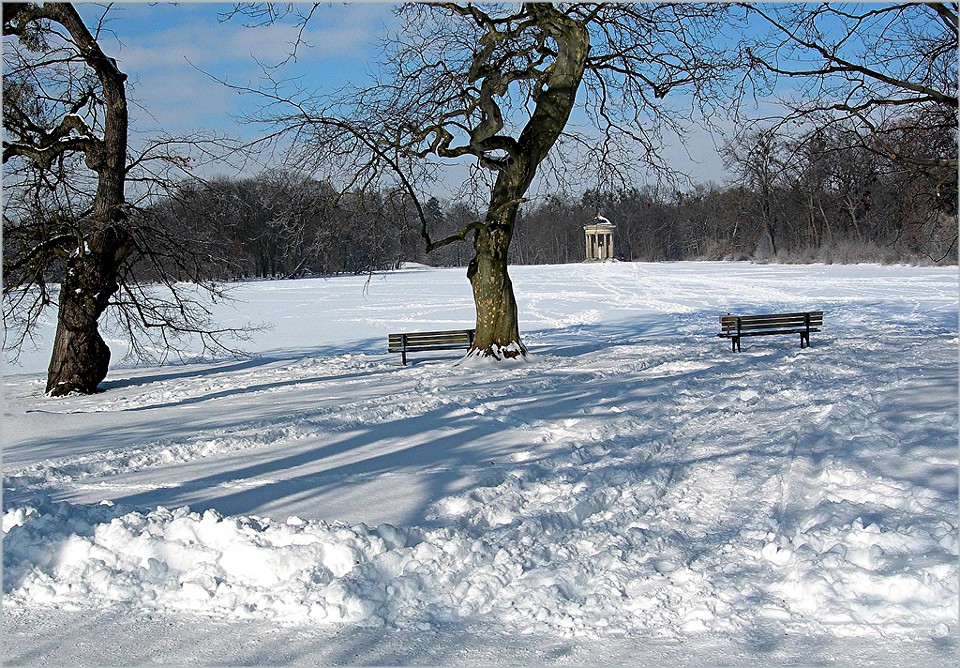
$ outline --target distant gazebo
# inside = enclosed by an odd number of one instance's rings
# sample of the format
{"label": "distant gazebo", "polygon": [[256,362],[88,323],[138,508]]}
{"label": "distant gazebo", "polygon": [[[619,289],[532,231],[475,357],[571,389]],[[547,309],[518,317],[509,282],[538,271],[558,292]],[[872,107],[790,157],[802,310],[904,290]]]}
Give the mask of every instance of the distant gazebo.
{"label": "distant gazebo", "polygon": [[614,251],[613,232],[616,226],[598,212],[593,221],[584,226],[585,236],[586,262],[614,259]]}

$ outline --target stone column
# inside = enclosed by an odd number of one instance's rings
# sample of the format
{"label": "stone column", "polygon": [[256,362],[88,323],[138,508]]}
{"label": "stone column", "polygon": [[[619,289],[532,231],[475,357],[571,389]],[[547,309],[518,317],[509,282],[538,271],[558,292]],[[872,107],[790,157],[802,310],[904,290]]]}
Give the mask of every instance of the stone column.
{"label": "stone column", "polygon": [[614,253],[613,234],[614,226],[609,223],[592,223],[584,226],[585,236],[585,261],[589,262],[594,261],[602,261],[614,258]]}

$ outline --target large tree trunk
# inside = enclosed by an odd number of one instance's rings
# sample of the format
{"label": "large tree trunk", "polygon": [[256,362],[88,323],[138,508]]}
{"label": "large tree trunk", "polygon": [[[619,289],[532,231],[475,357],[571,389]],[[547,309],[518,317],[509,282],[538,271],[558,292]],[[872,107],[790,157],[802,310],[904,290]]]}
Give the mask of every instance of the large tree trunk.
{"label": "large tree trunk", "polygon": [[74,392],[89,394],[96,392],[101,381],[106,377],[111,354],[98,329],[99,318],[109,305],[110,297],[118,290],[117,269],[121,261],[130,251],[131,235],[120,227],[108,227],[93,234],[83,253],[78,253],[69,259],[67,275],[61,285],[55,341],[48,371],[46,392],[52,396],[61,396]]}
{"label": "large tree trunk", "polygon": [[[468,267],[467,276],[471,282],[476,309],[476,333],[471,353],[498,359],[519,357],[526,354],[526,349],[520,340],[517,305],[507,267],[507,256],[517,207],[510,207],[505,211],[491,211],[485,225],[478,231],[474,240],[475,255]],[[499,216],[500,220],[490,220]]]}
{"label": "large tree trunk", "polygon": [[94,71],[101,85],[104,109],[103,138],[91,142],[85,153],[86,165],[98,174],[98,184],[90,215],[89,232],[68,262],[68,273],[60,289],[57,331],[47,379],[47,393],[53,396],[61,396],[72,392],[93,393],[107,374],[110,352],[98,330],[98,321],[117,289],[120,265],[132,250],[132,236],[125,226],[124,196],[128,119],[125,91],[126,75],[119,70],[114,60],[106,56],[72,5],[48,3],[42,7],[47,17],[63,25],[70,34],[86,64]]}
{"label": "large tree trunk", "polygon": [[61,396],[74,392],[89,394],[96,392],[101,381],[106,377],[111,353],[98,331],[97,320],[85,306],[82,298],[66,298],[62,296],[60,301],[56,334],[52,356],[48,370],[47,393],[53,396]]}
{"label": "large tree trunk", "polygon": [[[520,339],[517,304],[507,269],[508,251],[520,203],[533,181],[538,167],[561,135],[576,101],[576,95],[585,70],[589,44],[589,34],[585,26],[548,4],[531,3],[525,7],[540,26],[557,44],[557,57],[545,77],[537,83],[539,92],[534,95],[536,105],[529,120],[523,129],[508,160],[501,159],[485,222],[475,233],[474,242],[475,255],[468,268],[477,314],[475,339],[469,354],[503,359],[526,356],[526,349]],[[491,117],[499,115],[499,111],[491,106]],[[496,124],[503,125],[499,117]]]}

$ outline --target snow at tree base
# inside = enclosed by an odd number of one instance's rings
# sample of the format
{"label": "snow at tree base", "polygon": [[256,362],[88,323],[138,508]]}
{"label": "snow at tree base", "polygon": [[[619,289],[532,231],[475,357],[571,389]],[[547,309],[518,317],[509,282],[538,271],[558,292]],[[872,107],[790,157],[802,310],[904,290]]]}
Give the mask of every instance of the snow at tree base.
{"label": "snow at tree base", "polygon": [[[512,268],[528,359],[498,364],[452,352],[411,354],[408,367],[385,352],[387,333],[471,326],[472,302],[463,270],[418,267],[360,277],[246,283],[236,287],[234,305],[218,305],[222,323],[273,322],[249,344],[255,358],[159,367],[124,367],[122,341],[113,340],[114,365],[100,394],[53,399],[43,396],[44,346],[4,376],[4,662],[61,664],[66,657],[110,664],[157,660],[142,648],[162,646],[171,663],[396,663],[639,662],[710,663],[873,661],[907,665],[954,665],[958,630],[958,284],[956,267],[782,266],[739,263],[604,264]],[[825,326],[802,351],[796,335],[744,339],[741,354],[716,335],[719,314],[824,310]],[[225,642],[224,629],[252,628],[286,639],[286,650],[258,635],[258,653]],[[350,636],[374,643],[364,651],[342,652]],[[123,632],[144,633],[143,642],[120,642],[109,621]],[[395,653],[370,649],[379,636],[389,638]],[[215,657],[197,648],[215,635]]]}

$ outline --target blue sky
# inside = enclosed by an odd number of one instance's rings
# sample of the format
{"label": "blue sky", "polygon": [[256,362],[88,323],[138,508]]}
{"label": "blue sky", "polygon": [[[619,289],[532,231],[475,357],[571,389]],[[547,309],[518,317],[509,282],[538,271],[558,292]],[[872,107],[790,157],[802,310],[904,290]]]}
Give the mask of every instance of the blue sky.
{"label": "blue sky", "polygon": [[[225,21],[222,15],[234,6],[228,3],[193,3],[173,4],[117,3],[110,9],[101,40],[104,49],[118,60],[121,69],[130,77],[129,97],[140,107],[132,110],[133,123],[137,131],[150,132],[160,129],[175,133],[201,128],[237,130],[235,117],[256,103],[252,97],[238,95],[213,79],[210,75],[241,85],[256,86],[263,76],[262,65],[276,65],[285,59],[297,32],[289,25],[246,27],[241,16]],[[367,64],[376,53],[375,41],[393,15],[390,4],[364,3],[354,5],[321,7],[303,35],[310,46],[299,50],[296,61],[285,66],[286,76],[302,77],[303,85],[319,92],[333,90],[347,82],[355,82],[366,75]],[[97,5],[79,5],[81,13],[92,28],[104,11]]]}
{"label": "blue sky", "polygon": [[[248,27],[241,16],[225,21],[223,15],[235,5],[230,3],[155,4],[120,2],[110,8],[101,41],[104,50],[118,60],[121,70],[129,75],[132,129],[137,135],[150,136],[161,132],[184,135],[197,130],[225,130],[249,139],[260,129],[238,125],[238,119],[260,103],[253,95],[242,96],[217,82],[211,75],[238,85],[255,87],[264,79],[262,65],[274,65],[286,59],[297,32],[290,24]],[[316,92],[333,91],[347,83],[363,83],[378,52],[377,41],[392,20],[395,4],[374,2],[322,5],[311,20],[303,37],[309,46],[298,50],[296,61],[284,65],[284,77],[296,77],[299,86]],[[721,140],[703,133],[692,138],[684,148],[678,140],[668,141],[663,150],[674,166],[688,172],[696,182],[722,182],[726,176],[716,149]],[[77,5],[92,30],[103,13],[102,5]],[[452,170],[462,177],[463,168]]]}

